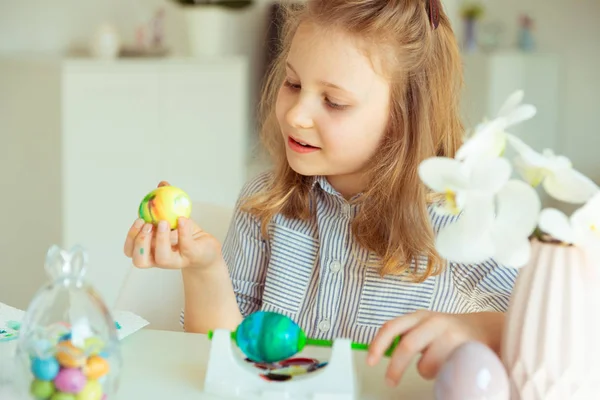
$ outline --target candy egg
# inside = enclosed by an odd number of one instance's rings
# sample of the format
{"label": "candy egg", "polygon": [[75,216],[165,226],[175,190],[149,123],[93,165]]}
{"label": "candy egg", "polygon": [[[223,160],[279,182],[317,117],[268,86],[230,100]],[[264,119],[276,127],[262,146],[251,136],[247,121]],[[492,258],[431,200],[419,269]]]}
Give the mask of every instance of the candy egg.
{"label": "candy egg", "polygon": [[55,388],[54,383],[50,381],[34,380],[31,385],[30,390],[31,395],[36,399],[45,400],[50,398],[55,392]]}
{"label": "candy egg", "polygon": [[108,361],[103,358],[99,356],[91,356],[88,360],[84,368],[84,372],[88,379],[96,380],[102,377],[108,373],[110,368]]}
{"label": "candy egg", "polygon": [[479,342],[467,342],[455,350],[444,364],[438,374],[435,385],[436,400],[469,400],[484,399],[509,400],[509,383],[505,368],[497,356],[490,348]]}
{"label": "candy egg", "polygon": [[85,387],[87,383],[87,379],[83,373],[79,369],[73,368],[66,368],[61,370],[54,380],[54,384],[59,391],[67,393],[72,393],[76,394],[80,392]]}
{"label": "candy egg", "polygon": [[48,357],[46,358],[33,358],[31,365],[31,370],[33,374],[38,380],[45,381],[51,381],[56,377],[60,370],[60,366],[56,358],[52,357]]}
{"label": "candy egg", "polygon": [[76,399],[75,395],[69,393],[57,392],[49,399],[52,400],[76,400]]}
{"label": "candy egg", "polygon": [[81,392],[78,393],[76,399],[79,400],[101,400],[102,396],[103,396],[101,384],[97,381],[89,380],[86,385]]}
{"label": "candy egg", "polygon": [[279,361],[289,358],[301,351],[305,345],[306,341],[306,337],[302,329],[290,319],[280,314],[271,312],[258,311],[246,317],[238,327],[235,334],[237,343],[240,349],[247,357],[253,361],[270,363]]}
{"label": "candy egg", "polygon": [[56,357],[61,366],[68,368],[76,368],[82,366],[85,362],[85,356],[82,349],[75,346],[68,340],[60,342],[57,346],[57,350]]}
{"label": "candy egg", "polygon": [[139,217],[148,223],[158,224],[159,221],[166,220],[169,224],[171,229],[177,229],[177,221],[179,217],[189,218],[191,214],[191,201],[188,195],[182,190],[173,186],[164,186],[156,189],[145,196],[140,205],[138,211]]}
{"label": "candy egg", "polygon": [[87,355],[98,355],[102,350],[104,346],[104,344],[102,340],[96,337],[91,337],[86,339],[85,338],[84,346],[84,350]]}

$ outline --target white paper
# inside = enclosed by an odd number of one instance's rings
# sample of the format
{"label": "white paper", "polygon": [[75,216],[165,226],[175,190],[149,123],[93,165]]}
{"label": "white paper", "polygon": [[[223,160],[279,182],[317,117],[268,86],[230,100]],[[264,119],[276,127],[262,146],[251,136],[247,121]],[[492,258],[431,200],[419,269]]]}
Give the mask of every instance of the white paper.
{"label": "white paper", "polygon": [[[143,328],[149,324],[148,321],[128,311],[116,310],[118,311],[113,311],[113,318],[121,329],[117,329],[117,334],[119,341]],[[4,334],[0,333],[0,346],[8,340],[6,336],[16,332],[6,325],[11,321],[21,322],[25,314],[25,312],[0,302],[0,332],[5,330]]]}

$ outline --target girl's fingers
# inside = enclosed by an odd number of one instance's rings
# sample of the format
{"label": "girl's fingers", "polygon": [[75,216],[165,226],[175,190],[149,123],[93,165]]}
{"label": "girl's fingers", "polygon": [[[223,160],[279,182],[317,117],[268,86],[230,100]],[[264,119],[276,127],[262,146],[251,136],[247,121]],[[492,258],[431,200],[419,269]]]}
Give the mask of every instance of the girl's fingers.
{"label": "girl's fingers", "polygon": [[421,376],[426,379],[434,379],[437,375],[442,365],[448,358],[450,354],[457,346],[453,341],[442,339],[441,337],[435,341],[426,349],[418,363],[417,368]]}
{"label": "girl's fingers", "polygon": [[135,239],[144,225],[144,221],[141,219],[137,219],[132,225],[129,231],[128,231],[124,245],[124,252],[127,257],[131,258],[133,254],[134,247],[134,243]]}
{"label": "girl's fingers", "polygon": [[174,229],[176,230],[171,230],[169,235],[170,237],[170,242],[172,246],[174,246],[178,245],[178,230]]}
{"label": "girl's fingers", "polygon": [[[387,322],[382,326],[369,346],[369,351],[367,361],[368,365],[372,366],[377,364],[387,350],[395,339],[398,336],[409,330],[420,322],[422,317],[419,313],[412,313]],[[400,342],[401,344],[404,339],[401,339]]]}
{"label": "girl's fingers", "polygon": [[189,261],[193,260],[195,251],[195,247],[194,238],[192,234],[192,222],[191,220],[181,217],[178,220],[178,243],[181,256]]}
{"label": "girl's fingers", "polygon": [[403,374],[410,363],[415,356],[423,351],[437,340],[444,340],[442,336],[447,326],[443,318],[436,317],[434,316],[425,320],[405,334],[395,350],[390,361],[386,374],[386,379],[389,385],[393,386],[397,385]]}
{"label": "girl's fingers", "polygon": [[156,266],[166,268],[173,268],[177,267],[179,263],[178,254],[173,252],[171,243],[170,232],[170,228],[168,222],[163,220],[159,222],[155,238],[154,259]]}
{"label": "girl's fingers", "polygon": [[134,248],[132,256],[133,263],[136,267],[141,268],[148,268],[153,266],[154,261],[151,255],[152,254],[151,249],[152,236],[153,226],[150,224],[144,224],[142,229],[137,236],[134,241]]}

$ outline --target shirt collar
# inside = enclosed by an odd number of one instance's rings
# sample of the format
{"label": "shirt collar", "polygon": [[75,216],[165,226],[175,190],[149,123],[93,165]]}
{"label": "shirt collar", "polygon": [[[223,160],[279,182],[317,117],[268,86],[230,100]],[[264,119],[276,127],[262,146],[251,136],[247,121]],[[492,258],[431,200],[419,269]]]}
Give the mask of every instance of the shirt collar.
{"label": "shirt collar", "polygon": [[[346,201],[342,195],[331,185],[325,176],[316,176],[313,181],[312,186],[313,190],[317,186],[321,188],[325,192],[329,194],[337,197],[344,201]],[[350,201],[356,200],[358,198],[363,194],[361,192],[353,197]]]}

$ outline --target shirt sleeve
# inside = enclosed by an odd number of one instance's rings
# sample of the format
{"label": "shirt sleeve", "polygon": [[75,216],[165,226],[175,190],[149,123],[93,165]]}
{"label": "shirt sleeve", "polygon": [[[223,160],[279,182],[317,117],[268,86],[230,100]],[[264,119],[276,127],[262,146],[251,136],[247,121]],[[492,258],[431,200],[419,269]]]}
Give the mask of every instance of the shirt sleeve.
{"label": "shirt sleeve", "polygon": [[[265,173],[248,182],[242,189],[237,202],[227,234],[222,247],[222,253],[228,268],[238,306],[243,317],[260,309],[262,302],[262,297],[269,257],[268,241],[262,238],[260,221],[255,217],[241,210],[240,208],[244,199],[258,192],[267,186],[271,174]],[[180,325],[184,327],[185,314],[181,309],[180,318]]]}
{"label": "shirt sleeve", "polygon": [[450,265],[452,276],[456,289],[462,298],[460,313],[489,311],[506,312],[508,308],[513,287],[519,271],[516,269],[503,266],[493,260],[489,260],[479,264],[459,264],[451,263]]}
{"label": "shirt sleeve", "polygon": [[[502,265],[492,259],[483,262],[476,264],[465,264],[450,262],[448,266],[450,274],[443,279],[442,285],[445,291],[449,293],[448,297],[441,296],[446,300],[451,298],[450,304],[439,304],[438,308],[446,312],[459,313],[464,313],[488,311],[507,312],[511,295],[519,269],[510,268]],[[437,235],[441,229],[456,222],[461,217],[457,215],[447,215],[437,214],[434,208],[430,206],[430,215],[434,233]]]}
{"label": "shirt sleeve", "polygon": [[241,315],[245,317],[261,308],[264,286],[269,259],[268,241],[262,237],[260,221],[254,216],[240,209],[241,202],[249,196],[259,191],[266,186],[268,175],[261,175],[244,187],[234,213],[230,227],[223,245],[223,256],[227,265]]}

